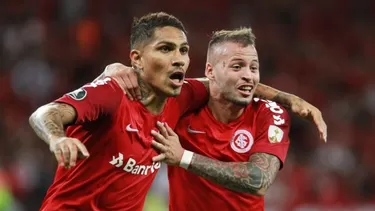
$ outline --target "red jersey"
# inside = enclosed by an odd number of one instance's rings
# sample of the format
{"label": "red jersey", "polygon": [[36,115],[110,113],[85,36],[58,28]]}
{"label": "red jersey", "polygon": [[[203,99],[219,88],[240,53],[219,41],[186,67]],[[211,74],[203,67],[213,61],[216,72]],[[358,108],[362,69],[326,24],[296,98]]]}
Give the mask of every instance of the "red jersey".
{"label": "red jersey", "polygon": [[182,114],[190,110],[195,109],[204,104],[208,96],[206,89],[200,81],[190,80],[182,86],[181,94],[177,97],[168,99],[162,113],[158,115],[153,115],[139,102],[129,100],[115,81],[110,78],[106,78],[100,81],[86,85],[75,91],[65,95],[56,101],[72,105],[77,110],[77,118],[75,124],[67,128],[66,132],[67,136],[77,138],[87,147],[90,157],[86,159],[78,161],[75,167],[68,169],[58,167],[54,180],[48,191],[41,207],[41,211],[65,211],[69,210],[114,211],[142,211],[146,195],[161,164],[152,162],[152,157],[158,154],[151,146],[151,130],[156,128],[156,121],[166,122],[174,128]]}
{"label": "red jersey", "polygon": [[[214,159],[226,162],[247,162],[253,153],[267,153],[277,156],[283,164],[285,160],[290,141],[288,137],[290,121],[286,110],[282,108],[274,102],[255,99],[245,110],[241,117],[229,124],[225,124],[215,119],[207,105],[197,113],[193,113],[186,116],[181,119],[176,127],[175,131],[179,135],[181,144],[185,149]],[[168,174],[170,189],[170,211],[206,211],[210,210],[225,211],[249,211],[260,211],[264,210],[264,198],[246,193],[234,192],[222,186],[209,181],[193,173],[189,172],[182,168],[169,166],[168,169]]]}

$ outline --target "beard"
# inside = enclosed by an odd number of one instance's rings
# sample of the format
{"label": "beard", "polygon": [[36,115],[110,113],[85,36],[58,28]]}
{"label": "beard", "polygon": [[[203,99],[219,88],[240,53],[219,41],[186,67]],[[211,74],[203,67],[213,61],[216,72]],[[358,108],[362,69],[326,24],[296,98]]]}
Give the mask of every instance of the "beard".
{"label": "beard", "polygon": [[251,97],[245,98],[237,96],[232,92],[225,92],[227,93],[223,93],[223,98],[228,101],[234,104],[235,105],[242,107],[244,107],[248,106],[251,102],[253,98],[253,94]]}

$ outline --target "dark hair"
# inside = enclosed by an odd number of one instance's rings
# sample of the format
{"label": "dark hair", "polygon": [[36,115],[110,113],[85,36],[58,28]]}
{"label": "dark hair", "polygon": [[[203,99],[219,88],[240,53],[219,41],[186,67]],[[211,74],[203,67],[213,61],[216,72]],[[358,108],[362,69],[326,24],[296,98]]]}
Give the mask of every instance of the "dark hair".
{"label": "dark hair", "polygon": [[245,47],[249,45],[255,45],[255,36],[253,33],[251,28],[238,28],[240,29],[230,30],[226,30],[214,31],[211,38],[209,42],[209,48],[214,45],[219,43],[228,42],[232,42],[241,44]]}
{"label": "dark hair", "polygon": [[156,28],[161,27],[171,26],[179,29],[185,33],[186,34],[187,33],[181,21],[172,15],[163,12],[160,12],[156,13],[151,13],[141,17],[142,18],[136,18],[133,20],[132,29],[131,27],[130,45],[131,49],[134,49],[138,44],[143,42],[146,41],[152,37],[154,32]]}

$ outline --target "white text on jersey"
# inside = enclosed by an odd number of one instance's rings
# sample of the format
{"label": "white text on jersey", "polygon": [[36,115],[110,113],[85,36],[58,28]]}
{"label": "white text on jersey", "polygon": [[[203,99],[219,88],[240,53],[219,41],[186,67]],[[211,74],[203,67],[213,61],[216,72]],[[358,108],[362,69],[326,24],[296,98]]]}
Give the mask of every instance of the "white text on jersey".
{"label": "white text on jersey", "polygon": [[92,87],[94,88],[98,86],[107,84],[107,82],[111,81],[111,78],[105,78],[101,80],[97,80],[93,82],[92,82],[89,84],[84,85],[83,87]]}
{"label": "white text on jersey", "polygon": [[273,102],[274,101],[264,100],[262,99],[260,100],[266,103],[266,107],[270,109],[271,112],[275,113],[275,115],[273,115],[274,123],[276,125],[281,125],[285,123],[285,120],[281,118],[281,114],[284,112],[277,103]]}
{"label": "white text on jersey", "polygon": [[122,153],[118,153],[118,157],[112,156],[112,160],[109,163],[114,166],[118,168],[122,167],[122,169],[126,172],[133,174],[140,175],[146,175],[151,174],[158,170],[160,168],[161,164],[160,162],[154,162],[150,165],[137,165],[137,161],[130,157],[126,162],[124,166],[124,158]]}

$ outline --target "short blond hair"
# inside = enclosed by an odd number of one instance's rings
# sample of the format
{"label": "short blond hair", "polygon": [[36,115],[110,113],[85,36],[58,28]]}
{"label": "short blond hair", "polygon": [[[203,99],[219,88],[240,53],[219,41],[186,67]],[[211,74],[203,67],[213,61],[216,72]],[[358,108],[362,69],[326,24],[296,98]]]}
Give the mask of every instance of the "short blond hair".
{"label": "short blond hair", "polygon": [[245,47],[249,45],[255,45],[255,40],[256,38],[251,28],[247,27],[243,27],[238,29],[232,30],[226,30],[214,31],[209,42],[209,44],[208,48],[210,48],[215,45],[218,44],[225,42],[232,42],[241,44]]}

